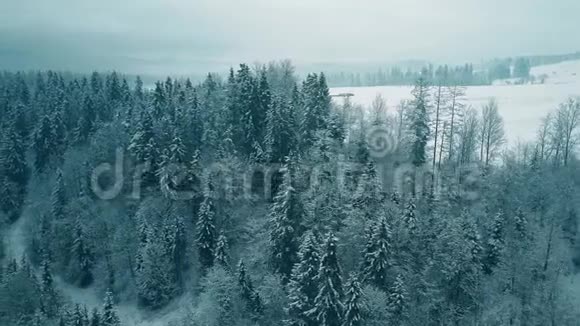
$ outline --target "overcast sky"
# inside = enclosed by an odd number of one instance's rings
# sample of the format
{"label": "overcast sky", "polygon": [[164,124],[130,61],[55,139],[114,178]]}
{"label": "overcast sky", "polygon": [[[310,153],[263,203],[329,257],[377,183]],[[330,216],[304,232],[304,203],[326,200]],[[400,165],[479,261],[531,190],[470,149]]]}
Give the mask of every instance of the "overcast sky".
{"label": "overcast sky", "polygon": [[185,74],[217,69],[231,64],[289,58],[297,64],[357,62],[386,62],[415,59],[442,62],[477,61],[493,57],[572,52],[580,49],[580,0],[236,0],[98,0],[0,0],[0,69],[63,69],[76,71],[105,70],[115,69],[126,72]]}

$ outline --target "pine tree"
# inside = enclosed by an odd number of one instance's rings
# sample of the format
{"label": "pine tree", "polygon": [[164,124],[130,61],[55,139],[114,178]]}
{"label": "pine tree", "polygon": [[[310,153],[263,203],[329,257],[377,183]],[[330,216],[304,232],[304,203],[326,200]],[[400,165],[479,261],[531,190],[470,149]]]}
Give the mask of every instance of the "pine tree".
{"label": "pine tree", "polygon": [[289,302],[288,311],[290,318],[290,324],[295,325],[301,325],[314,326],[318,325],[316,321],[316,316],[311,316],[306,313],[314,309],[315,299],[318,293],[318,283],[316,279],[320,263],[320,258],[318,250],[319,246],[315,236],[310,231],[305,235],[298,254],[299,258],[298,263],[294,266],[291,278],[288,287],[288,296]]}
{"label": "pine tree", "polygon": [[214,254],[216,239],[216,231],[214,223],[214,216],[215,216],[213,204],[210,196],[206,196],[200,207],[198,214],[197,229],[198,234],[197,239],[197,243],[200,263],[204,271],[212,267],[215,259]]}
{"label": "pine tree", "polygon": [[101,317],[101,321],[100,326],[120,326],[121,324],[115,308],[114,303],[113,296],[111,292],[107,292],[105,297],[105,301],[103,307],[103,312]]}
{"label": "pine tree", "polygon": [[336,253],[337,249],[337,239],[331,232],[327,237],[323,245],[323,249],[324,253],[321,258],[319,271],[316,278],[319,288],[318,294],[315,300],[314,308],[307,312],[311,316],[315,317],[320,326],[336,326],[342,323],[344,315],[344,306],[342,301],[344,297],[341,270]]}
{"label": "pine tree", "polygon": [[366,280],[380,289],[384,290],[388,290],[388,284],[387,273],[391,263],[390,262],[391,257],[390,230],[387,222],[385,218],[382,218],[376,225],[373,231],[372,238],[367,246],[366,267],[364,271],[365,280]]}
{"label": "pine tree", "polygon": [[363,321],[364,308],[363,305],[363,295],[360,283],[356,275],[351,275],[351,276],[346,286],[347,291],[346,295],[345,308],[344,320],[341,326],[358,326],[362,325]]}
{"label": "pine tree", "polygon": [[272,262],[275,272],[281,275],[284,285],[291,276],[293,266],[296,262],[299,246],[298,240],[300,235],[299,229],[303,211],[297,195],[292,185],[292,178],[290,169],[287,167],[282,171],[284,174],[284,180],[275,198],[270,210],[270,222],[272,225],[272,229],[270,233],[270,243],[272,254]]}

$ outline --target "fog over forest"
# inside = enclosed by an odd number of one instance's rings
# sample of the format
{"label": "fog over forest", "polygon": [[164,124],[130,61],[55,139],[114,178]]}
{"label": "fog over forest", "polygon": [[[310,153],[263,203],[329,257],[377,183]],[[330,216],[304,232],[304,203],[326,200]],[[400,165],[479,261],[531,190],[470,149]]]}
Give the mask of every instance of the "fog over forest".
{"label": "fog over forest", "polygon": [[373,0],[217,1],[145,0],[137,2],[20,0],[0,2],[0,326],[536,326],[578,326],[580,318],[580,35],[580,2],[569,0],[545,1]]}

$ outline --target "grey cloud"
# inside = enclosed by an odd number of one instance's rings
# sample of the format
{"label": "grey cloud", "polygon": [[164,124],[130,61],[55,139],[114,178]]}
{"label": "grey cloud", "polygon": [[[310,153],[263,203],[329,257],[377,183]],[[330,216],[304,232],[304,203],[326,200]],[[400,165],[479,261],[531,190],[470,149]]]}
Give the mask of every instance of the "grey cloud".
{"label": "grey cloud", "polygon": [[290,58],[298,63],[358,61],[383,62],[408,59],[426,59],[451,62],[509,55],[566,52],[580,49],[580,37],[575,32],[580,29],[580,22],[573,14],[580,11],[580,2],[573,0],[546,1],[528,0],[499,1],[421,0],[362,1],[350,0],[279,0],[275,1],[257,0],[226,1],[222,0],[143,0],[139,1],[21,0],[0,3],[0,68],[17,69],[45,68],[74,70],[115,69],[130,72],[163,73],[184,73],[219,69],[238,62]]}

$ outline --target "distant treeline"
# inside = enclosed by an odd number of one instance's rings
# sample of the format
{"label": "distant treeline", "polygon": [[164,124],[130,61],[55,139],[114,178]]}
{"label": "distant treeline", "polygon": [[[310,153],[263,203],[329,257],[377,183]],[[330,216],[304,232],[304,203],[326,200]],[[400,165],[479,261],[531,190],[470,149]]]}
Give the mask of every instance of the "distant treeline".
{"label": "distant treeline", "polygon": [[580,52],[570,54],[535,56],[526,56],[514,58],[493,59],[474,68],[473,62],[455,66],[443,65],[435,66],[430,64],[420,69],[395,66],[384,68],[380,68],[376,71],[366,72],[346,72],[326,73],[329,86],[334,87],[357,86],[369,86],[412,85],[420,76],[425,74],[432,79],[433,83],[443,83],[462,86],[489,85],[495,80],[499,79],[516,78],[527,80],[530,76],[530,67],[557,63],[565,61],[580,59]]}

